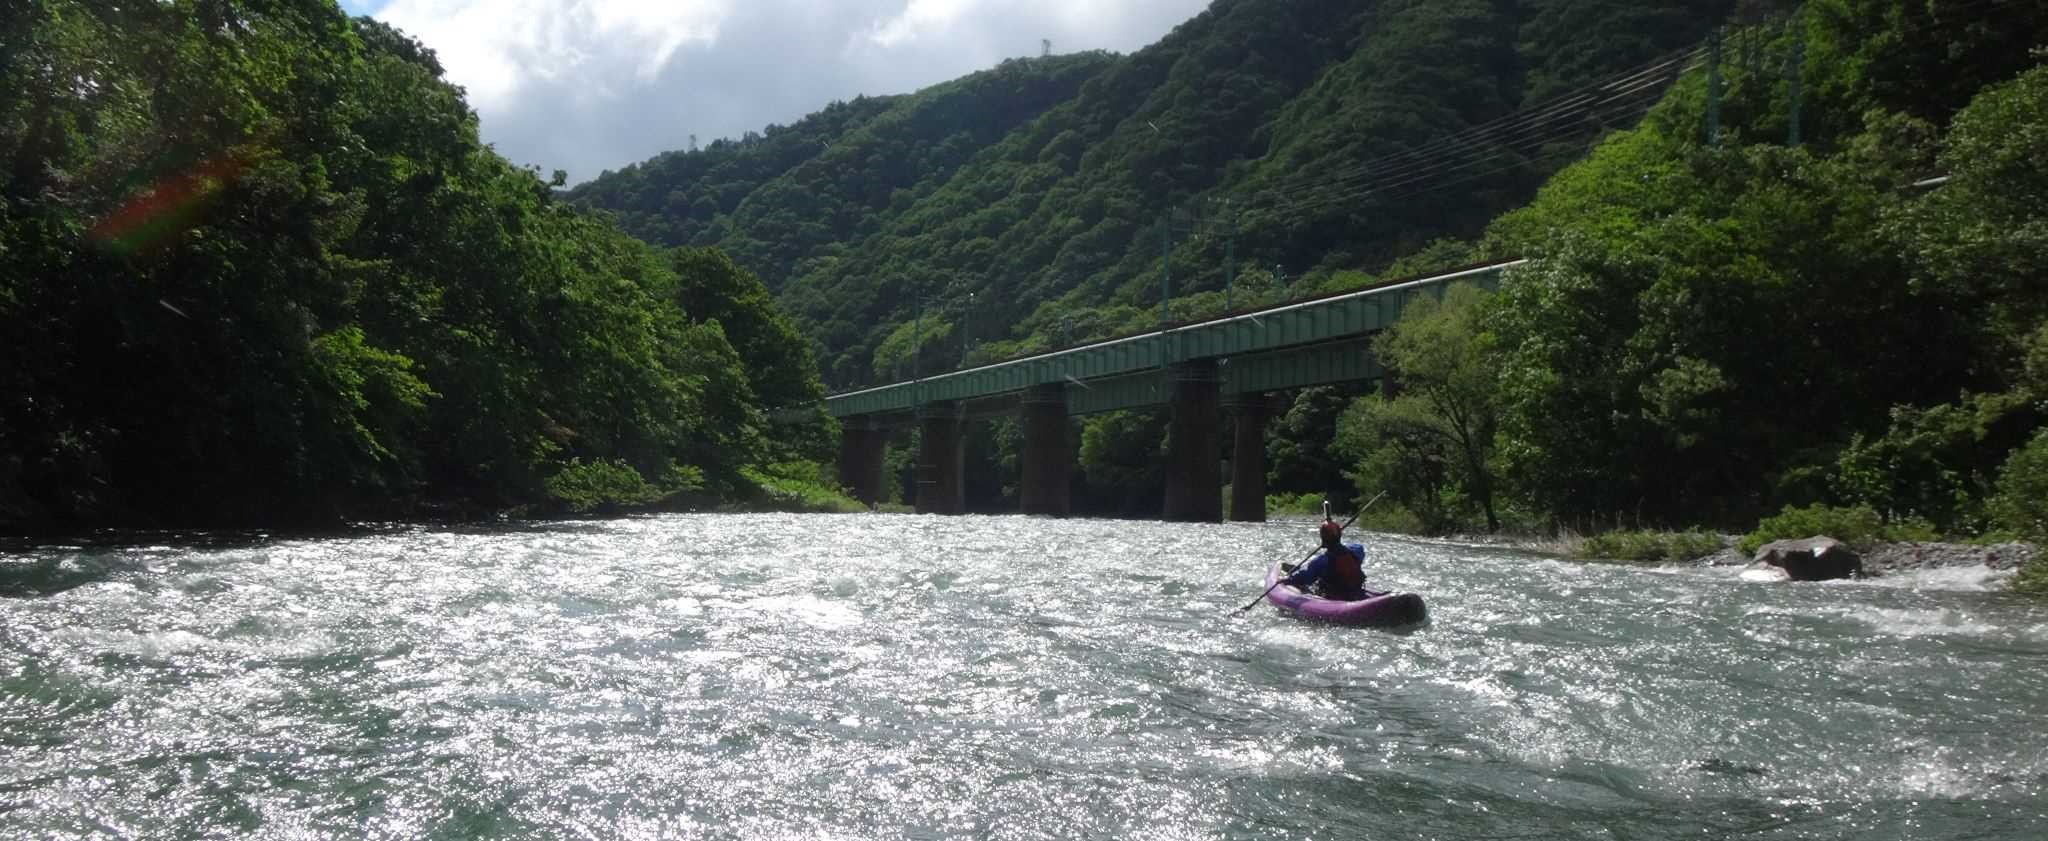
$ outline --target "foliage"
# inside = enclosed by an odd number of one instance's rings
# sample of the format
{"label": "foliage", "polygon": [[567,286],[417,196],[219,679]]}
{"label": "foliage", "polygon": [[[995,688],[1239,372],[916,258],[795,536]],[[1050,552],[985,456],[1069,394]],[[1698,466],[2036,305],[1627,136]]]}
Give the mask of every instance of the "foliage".
{"label": "foliage", "polygon": [[1977,315],[1966,323],[1965,341],[1994,385],[2007,385],[2024,367],[2025,342],[2048,323],[2048,285],[2040,282],[2048,267],[2048,65],[2028,71],[2012,81],[1986,90],[1956,116],[1938,160],[1951,181],[1894,214],[1892,232],[1915,263],[1914,285],[1946,307]]}
{"label": "foliage", "polygon": [[1349,503],[1343,487],[1331,488],[1330,477],[1344,475],[1347,457],[1334,449],[1334,439],[1330,433],[1345,410],[1360,393],[1357,387],[1332,386],[1303,389],[1296,393],[1284,412],[1269,421],[1267,432],[1267,479],[1269,492],[1332,495],[1333,506],[1344,507]]}
{"label": "foliage", "polygon": [[1753,554],[1764,545],[1773,541],[1826,536],[1854,545],[1864,546],[1877,541],[1932,541],[1938,536],[1930,525],[1921,520],[1905,519],[1888,522],[1869,506],[1834,507],[1816,504],[1802,508],[1787,506],[1779,514],[1763,519],[1755,530],[1744,536],[1736,546],[1745,555]]}
{"label": "foliage", "polygon": [[969,162],[976,153],[1066,99],[1115,60],[1108,54],[1092,52],[1010,62],[906,96],[863,97],[836,103],[790,126],[773,126],[737,141],[720,139],[701,150],[671,152],[615,172],[608,172],[570,192],[572,202],[615,210],[626,229],[651,242],[667,245],[716,245],[779,287],[809,261],[830,260],[836,245],[861,236],[873,215],[886,213],[924,193]]}
{"label": "foliage", "polygon": [[1406,508],[1398,504],[1390,504],[1383,502],[1360,516],[1356,527],[1363,531],[1383,533],[1415,535],[1424,535],[1429,533],[1422,520]]}
{"label": "foliage", "polygon": [[1078,461],[1083,480],[1074,497],[1079,507],[1125,517],[1155,516],[1163,507],[1166,417],[1162,411],[1109,412],[1082,420]]}
{"label": "foliage", "polygon": [[745,500],[749,506],[779,511],[814,513],[858,513],[868,511],[867,507],[851,497],[829,478],[829,469],[816,463],[799,461],[775,463],[758,468],[745,468],[742,473],[753,486],[753,493]]}
{"label": "foliage", "polygon": [[1269,517],[1311,517],[1320,518],[1325,497],[1321,494],[1309,493],[1300,494],[1269,494],[1266,498],[1266,510]]}
{"label": "foliage", "polygon": [[2021,568],[2011,581],[2011,589],[2015,592],[2036,596],[2048,596],[2048,560],[2036,557]]}
{"label": "foliage", "polygon": [[1672,532],[1644,531],[1612,531],[1587,538],[1576,548],[1576,554],[1581,558],[1647,562],[1687,562],[1717,553],[1723,548],[1722,538],[1716,535],[1698,531]]}
{"label": "foliage", "polygon": [[909,379],[915,376],[927,376],[950,369],[945,351],[950,346],[954,325],[938,317],[929,317],[921,321],[915,320],[898,326],[874,351],[874,363],[877,374],[894,379]]}
{"label": "foliage", "polygon": [[1442,447],[1455,456],[1447,466],[1452,478],[1482,511],[1487,532],[1498,532],[1501,526],[1494,498],[1493,452],[1499,420],[1499,398],[1495,364],[1480,325],[1488,295],[1470,284],[1453,284],[1440,301],[1426,296],[1408,303],[1398,323],[1374,340],[1373,349],[1403,393],[1391,398],[1392,412],[1429,418],[1432,422],[1415,426],[1419,430],[1431,430],[1443,437]]}
{"label": "foliage", "polygon": [[477,139],[476,119],[429,50],[379,21],[349,18],[322,0],[199,0],[130,4],[32,0],[7,6],[0,32],[0,359],[0,517],[39,524],[237,524],[503,509],[558,501],[575,507],[646,501],[699,485],[710,495],[737,493],[750,464],[824,451],[832,428],[822,416],[778,428],[762,405],[796,406],[822,394],[809,345],[757,282],[714,253],[662,254],[555,198],[555,182],[505,162]]}
{"label": "foliage", "polygon": [[676,467],[659,485],[651,484],[635,469],[621,461],[603,460],[588,462],[574,459],[544,483],[551,498],[577,513],[587,513],[600,509],[648,505],[677,494],[702,488],[702,473],[692,468]]}
{"label": "foliage", "polygon": [[1880,437],[1855,436],[1837,461],[1837,495],[1846,502],[1869,506],[1898,515],[1922,517],[1950,531],[1976,530],[1984,524],[1982,501],[1989,496],[2001,455],[2012,450],[2038,422],[2025,395],[2003,393],[1966,396],[1962,402],[1923,408],[1902,405],[1892,409],[1892,426]]}
{"label": "foliage", "polygon": [[1491,533],[1501,529],[1495,498],[1494,448],[1498,423],[1498,385],[1481,323],[1488,296],[1479,288],[1459,283],[1446,291],[1442,301],[1426,295],[1407,302],[1399,322],[1375,340],[1373,348],[1392,382],[1377,395],[1357,400],[1336,424],[1334,447],[1352,466],[1351,474],[1360,490],[1384,489],[1417,523],[1423,533],[1444,534],[1480,527]]}
{"label": "foliage", "polygon": [[1470,499],[1455,477],[1460,459],[1452,449],[1452,437],[1437,417],[1416,400],[1390,399],[1378,394],[1357,400],[1337,421],[1334,448],[1355,464],[1351,474],[1358,490],[1376,493],[1380,488],[1388,492],[1387,502],[1398,505],[1417,521],[1419,533],[1439,535],[1460,531],[1474,512]]}
{"label": "foliage", "polygon": [[2048,545],[2048,430],[2036,434],[2028,444],[2012,453],[2000,472],[1996,495],[1992,498],[1990,507],[1998,524],[2028,540]]}
{"label": "foliage", "polygon": [[1889,195],[1901,178],[1860,162],[1765,146],[1688,152],[1647,129],[1610,143],[1552,183],[1533,206],[1504,218],[1494,234],[1539,256],[1505,285],[1488,324],[1502,353],[1502,458],[1512,479],[1560,519],[1638,510],[1654,521],[1742,522],[1768,504],[1777,473],[1835,445],[1843,434],[1869,428],[1890,404],[1939,402],[1968,384],[1966,359],[1955,348],[1961,320],[1905,283],[1906,271],[1876,232]]}
{"label": "foliage", "polygon": [[[919,300],[936,296],[920,355],[939,368],[1155,328],[1162,318],[1185,319],[1499,257],[1532,257],[1452,343],[1413,341],[1412,369],[1443,356],[1488,389],[1410,387],[1344,415],[1355,393],[1307,389],[1269,430],[1269,488],[1276,494],[1324,491],[1347,468],[1358,482],[1406,484],[1399,504],[1432,532],[1510,520],[1746,524],[1786,505],[1857,503],[1956,530],[1979,527],[1997,464],[2038,425],[2043,393],[2025,341],[2048,317],[2042,272],[2048,72],[2027,48],[2048,40],[2048,11],[2020,4],[1990,26],[1973,0],[1623,3],[1610,0],[1309,3],[1223,0],[1140,53],[1019,61],[908,97],[840,103],[796,125],[698,153],[673,154],[578,189],[575,201],[619,211],[630,227],[666,243],[724,244],[788,304],[835,387],[855,387],[905,375]],[[1490,166],[1448,176],[1429,167],[1445,138],[1699,42],[1727,19],[1718,143],[1706,144],[1704,72],[1689,72],[1647,116],[1622,110],[1509,143],[1499,131],[1472,142]],[[1085,421],[1080,509],[1135,514],[1154,493],[1161,424],[1124,417]],[[994,504],[1015,444],[991,433],[979,503]],[[1449,394],[1484,394],[1494,414],[1446,424]],[[1405,175],[1420,192],[1371,191],[1372,173]],[[1935,191],[1903,187],[1937,172],[1952,179]],[[1796,68],[1803,97],[1796,114],[1785,76]]]}
{"label": "foliage", "polygon": [[[794,125],[659,158],[571,190],[495,156],[432,52],[373,19],[350,21],[324,0],[191,0],[122,4],[28,0],[0,10],[0,359],[0,519],[200,523],[392,515],[431,508],[492,509],[576,498],[639,498],[687,475],[706,497],[828,505],[829,484],[809,466],[829,457],[835,426],[817,407],[820,365],[837,388],[998,358],[1492,257],[1530,257],[1489,302],[1419,309],[1375,348],[1400,387],[1359,401],[1350,389],[1306,389],[1268,432],[1273,494],[1325,493],[1343,471],[1421,531],[1580,520],[1747,525],[1770,510],[1870,512],[1953,530],[2012,520],[2025,459],[2007,454],[2037,434],[2048,390],[2048,70],[2025,48],[2048,40],[2048,10],[2017,3],[1988,26],[1974,0],[1815,0],[1730,36],[1718,143],[1706,143],[1704,74],[1688,74],[1644,117],[1627,108],[1532,136],[1496,130],[1469,142],[1486,167],[1441,171],[1445,139],[1695,43],[1726,14],[1785,4],[1560,0],[1554,2],[1222,0],[1144,51],[1020,60],[915,94],[840,102]],[[1166,422],[1157,411],[1082,420],[1077,509],[1137,516],[1157,512]],[[995,508],[1014,494],[1018,430],[1002,424],[970,430],[970,507]],[[915,443],[890,452],[892,484],[908,488]],[[1784,76],[1801,48],[1799,124]],[[1951,176],[1939,189],[1907,189],[1931,173]]]}
{"label": "foliage", "polygon": [[754,397],[763,406],[777,411],[804,410],[803,420],[779,420],[768,442],[785,458],[816,461],[832,457],[836,449],[837,428],[820,403],[824,395],[807,340],[792,320],[778,308],[765,285],[754,275],[741,268],[721,251],[705,248],[676,248],[669,257],[678,280],[670,298],[694,320],[716,324],[738,355]]}
{"label": "foliage", "polygon": [[[876,352],[914,317],[921,296],[975,301],[970,339],[1052,346],[1157,322],[1164,245],[1177,319],[1222,311],[1226,251],[1239,282],[1232,307],[1362,281],[1361,264],[1384,263],[1442,238],[1474,236],[1496,214],[1525,199],[1559,159],[1502,149],[1513,165],[1468,173],[1451,188],[1400,201],[1357,194],[1309,174],[1350,171],[1437,144],[1457,133],[1700,39],[1726,2],[1569,0],[1534,5],[1483,2],[1223,0],[1130,57],[1094,54],[1019,60],[905,97],[857,99],[746,140],[665,155],[576,188],[572,201],[617,212],[628,229],[664,244],[719,245],[766,279],[817,340],[829,383],[845,389],[898,376],[898,366]],[[1583,139],[1599,129],[1587,124],[1552,133]],[[1125,315],[1079,327],[1097,312],[1122,308]]]}

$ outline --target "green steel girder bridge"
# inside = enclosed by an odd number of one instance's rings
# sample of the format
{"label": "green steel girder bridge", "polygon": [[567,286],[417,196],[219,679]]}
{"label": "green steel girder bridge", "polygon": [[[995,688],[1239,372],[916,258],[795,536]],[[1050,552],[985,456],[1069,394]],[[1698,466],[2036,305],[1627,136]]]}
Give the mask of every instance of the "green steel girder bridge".
{"label": "green steel girder bridge", "polygon": [[1165,513],[1169,520],[1219,521],[1222,513],[1221,437],[1223,411],[1236,420],[1232,459],[1232,519],[1262,522],[1265,517],[1264,426],[1273,404],[1269,394],[1304,387],[1379,379],[1381,372],[1368,347],[1373,335],[1398,321],[1407,303],[1424,294],[1439,297],[1448,286],[1462,281],[1496,289],[1502,272],[1527,261],[1513,260],[1211,319],[827,397],[827,411],[843,422],[839,478],[860,501],[875,504],[883,487],[883,449],[894,430],[917,425],[921,430],[915,505],[920,513],[956,514],[965,511],[961,424],[971,420],[1021,414],[1024,436],[1020,498],[1024,514],[1067,515],[1074,448],[1069,440],[1069,417],[1166,404],[1171,411]]}

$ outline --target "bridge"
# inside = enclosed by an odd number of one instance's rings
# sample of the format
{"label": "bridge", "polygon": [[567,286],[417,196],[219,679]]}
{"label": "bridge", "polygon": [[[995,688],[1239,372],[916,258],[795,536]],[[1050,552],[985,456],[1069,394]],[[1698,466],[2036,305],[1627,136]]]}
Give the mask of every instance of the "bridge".
{"label": "bridge", "polygon": [[1232,520],[1265,520],[1265,422],[1275,408],[1271,393],[1313,386],[1377,380],[1382,373],[1368,346],[1373,336],[1398,320],[1407,303],[1422,295],[1438,296],[1452,283],[1467,282],[1496,289],[1502,272],[1527,261],[1513,260],[1168,327],[1158,330],[831,396],[826,409],[843,423],[838,478],[858,500],[873,505],[884,488],[884,448],[895,430],[915,426],[921,429],[915,500],[919,513],[964,513],[963,424],[974,420],[1021,414],[1024,439],[1020,500],[1024,514],[1067,516],[1074,454],[1069,417],[1165,404],[1170,412],[1164,515],[1169,520],[1216,522],[1222,519],[1222,430],[1226,411],[1235,423],[1231,456]]}

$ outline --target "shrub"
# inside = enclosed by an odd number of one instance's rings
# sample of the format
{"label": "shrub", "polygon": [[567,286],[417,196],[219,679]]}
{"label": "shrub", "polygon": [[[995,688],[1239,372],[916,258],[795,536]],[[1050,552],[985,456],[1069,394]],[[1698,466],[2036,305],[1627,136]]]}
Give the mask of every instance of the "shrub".
{"label": "shrub", "polygon": [[[1991,503],[1992,513],[1999,526],[2027,540],[2048,543],[2048,429],[2036,434],[2027,445],[2014,452],[2002,467],[1996,494]],[[2044,570],[2041,578],[2048,579],[2048,570]]]}
{"label": "shrub", "polygon": [[572,458],[570,463],[544,482],[549,497],[577,513],[587,513],[602,507],[647,505],[677,493],[701,487],[701,473],[686,467],[673,468],[661,487],[650,484],[637,470],[619,460],[598,460],[587,462]]}
{"label": "shrub", "polygon": [[1581,543],[1575,552],[1580,558],[1647,562],[1664,561],[1678,562],[1694,560],[1721,551],[1723,543],[1719,536],[1699,531],[1675,532],[1641,531],[1614,531],[1594,536]]}
{"label": "shrub", "polygon": [[2011,587],[2013,591],[2025,594],[2039,596],[2048,596],[2048,558],[2037,557],[2022,568],[2011,582]]}
{"label": "shrub", "polygon": [[1269,494],[1266,499],[1266,508],[1268,516],[1313,517],[1322,517],[1322,504],[1325,498],[1322,494],[1308,493],[1294,495],[1284,494]]}
{"label": "shrub", "polygon": [[1426,533],[1423,520],[1401,504],[1383,502],[1360,516],[1357,527],[1365,531],[1398,534],[1421,535]]}
{"label": "shrub", "polygon": [[1778,540],[1826,536],[1863,548],[1877,541],[1927,541],[1936,539],[1938,535],[1926,521],[1915,518],[1904,518],[1888,523],[1872,508],[1866,505],[1850,507],[1833,507],[1818,504],[1802,508],[1787,506],[1780,514],[1765,519],[1738,543],[1739,550],[1748,556],[1766,544]]}
{"label": "shrub", "polygon": [[825,478],[825,469],[816,463],[799,461],[774,464],[762,469],[746,468],[741,473],[756,487],[751,504],[756,507],[777,511],[808,513],[856,513],[868,511],[867,506],[852,498],[834,483]]}

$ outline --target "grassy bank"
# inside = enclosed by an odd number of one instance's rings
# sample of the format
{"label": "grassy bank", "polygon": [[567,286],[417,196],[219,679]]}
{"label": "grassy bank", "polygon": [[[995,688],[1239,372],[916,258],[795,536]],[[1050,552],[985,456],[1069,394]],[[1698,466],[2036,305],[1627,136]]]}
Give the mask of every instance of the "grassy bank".
{"label": "grassy bank", "polygon": [[1680,562],[1696,560],[1722,551],[1725,545],[1721,536],[1700,531],[1669,532],[1653,531],[1614,531],[1585,538],[1571,551],[1574,557],[1591,560],[1613,560],[1639,562]]}

